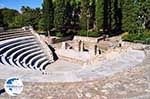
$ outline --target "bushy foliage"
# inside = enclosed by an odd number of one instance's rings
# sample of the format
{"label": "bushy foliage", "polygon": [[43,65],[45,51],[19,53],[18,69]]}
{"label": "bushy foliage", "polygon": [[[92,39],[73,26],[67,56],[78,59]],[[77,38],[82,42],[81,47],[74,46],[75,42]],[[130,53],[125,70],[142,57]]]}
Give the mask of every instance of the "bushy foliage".
{"label": "bushy foliage", "polygon": [[13,24],[15,17],[19,15],[19,12],[18,11],[13,9],[3,8],[4,9],[0,9],[0,11],[3,17],[3,23],[8,25],[8,27],[11,27],[12,23],[11,25],[12,22]]}
{"label": "bushy foliage", "polygon": [[41,16],[41,15],[40,11],[41,12],[39,8],[33,9],[32,9],[29,7],[24,7],[24,5],[21,9],[21,13],[20,14],[17,10],[6,8],[0,9],[1,12],[3,16],[3,20],[4,24],[8,24],[8,28],[19,28],[24,26],[28,26],[30,25],[34,27],[34,29],[38,29],[38,23]]}
{"label": "bushy foliage", "polygon": [[150,31],[146,31],[143,33],[139,33],[141,34],[135,33],[130,33],[126,32],[122,34],[122,39],[125,41],[134,42],[138,43],[137,42],[141,43],[150,44]]}
{"label": "bushy foliage", "polygon": [[19,28],[25,26],[25,18],[21,15],[17,15],[19,16],[15,16],[12,23],[9,24],[9,28]]}

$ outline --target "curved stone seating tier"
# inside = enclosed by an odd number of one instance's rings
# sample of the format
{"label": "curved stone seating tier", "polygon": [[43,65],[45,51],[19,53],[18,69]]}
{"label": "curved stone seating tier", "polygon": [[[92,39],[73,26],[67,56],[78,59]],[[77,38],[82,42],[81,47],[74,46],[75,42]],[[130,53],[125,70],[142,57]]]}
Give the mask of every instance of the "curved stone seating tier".
{"label": "curved stone seating tier", "polygon": [[10,55],[17,51],[18,50],[19,50],[26,47],[31,47],[35,44],[37,44],[35,41],[35,43],[31,43],[27,44],[29,43],[25,44],[11,48],[12,49],[9,49],[4,53],[2,58],[5,58],[6,61],[3,61],[7,63],[5,64],[9,63],[9,64],[11,63],[7,60],[11,59]]}
{"label": "curved stone seating tier", "polygon": [[42,61],[38,63],[36,67],[41,71],[42,69],[43,71],[43,64],[44,64],[46,63],[44,62],[49,63],[49,60],[47,59],[43,59]]}
{"label": "curved stone seating tier", "polygon": [[[28,55],[39,52],[40,51],[41,53],[41,49],[36,47],[36,48],[31,49],[19,55],[16,60],[19,60],[15,62],[17,63],[17,64],[24,67],[25,68],[29,67],[27,66],[29,65],[25,63],[26,59],[28,59]],[[21,63],[23,64],[20,64]]]}
{"label": "curved stone seating tier", "polygon": [[16,34],[14,35],[21,34],[25,34],[30,33],[31,35],[31,32],[29,31],[15,31],[17,32],[14,31],[10,32],[0,32],[1,37],[3,34],[3,36],[7,35]]}
{"label": "curved stone seating tier", "polygon": [[49,60],[47,60],[43,62],[42,63],[40,66],[40,70],[45,70],[45,67],[50,64]]}
{"label": "curved stone seating tier", "polygon": [[42,53],[40,54],[39,54],[33,57],[29,62],[29,65],[30,63],[33,67],[34,66],[36,61],[46,56],[44,55],[46,54]]}
{"label": "curved stone seating tier", "polygon": [[35,52],[27,56],[26,60],[24,62],[27,64],[31,64],[29,63],[32,59],[33,58],[39,55],[43,54],[43,52],[38,51],[40,52]]}
{"label": "curved stone seating tier", "polygon": [[29,33],[25,34],[23,34],[19,33],[21,34],[16,34],[6,35],[0,36],[0,39],[4,39],[4,38],[6,39],[9,38],[7,39],[11,38],[9,39],[16,37],[16,38],[22,36],[23,37],[27,36],[31,36],[33,35]]}
{"label": "curved stone seating tier", "polygon": [[25,31],[23,32],[8,32],[0,33],[0,37],[4,36],[8,36],[21,34],[25,35],[26,34],[31,34],[30,31]]}
{"label": "curved stone seating tier", "polygon": [[[21,54],[18,54],[22,52],[23,54],[23,50],[25,52],[29,50],[30,51],[32,49],[38,48],[38,46],[36,45],[32,46],[30,46],[19,50],[13,53],[10,57],[12,57],[10,59],[12,66],[13,64],[16,65],[18,66],[16,62],[19,62],[19,59],[16,58]],[[17,52],[18,52],[18,53],[17,54]],[[14,64],[14,63],[15,63],[16,64]],[[20,67],[20,64],[19,65]],[[23,65],[23,67],[24,67],[24,66]]]}
{"label": "curved stone seating tier", "polygon": [[[39,46],[35,45],[31,47],[27,47],[26,47],[15,52],[9,57],[13,57],[11,58],[15,59],[21,54],[29,50],[29,52],[32,47],[33,50],[33,48],[37,48]],[[36,47],[34,47],[34,46],[35,46]]]}
{"label": "curved stone seating tier", "polygon": [[5,32],[13,32],[11,31],[15,32],[20,31],[25,31],[21,28],[17,29],[10,29]]}
{"label": "curved stone seating tier", "polygon": [[38,44],[37,42],[33,42],[29,43],[26,43],[15,47],[11,47],[13,48],[7,50],[4,54],[5,55],[9,56],[11,54],[17,51],[18,50],[23,49],[21,48],[31,47],[29,46],[33,47],[31,46]]}
{"label": "curved stone seating tier", "polygon": [[[29,38],[28,40],[27,38],[23,40],[10,41],[2,44],[0,44],[0,57],[3,56],[4,53],[11,48],[15,47],[22,44],[27,43],[33,42],[33,38]],[[28,41],[25,41],[26,40]]]}
{"label": "curved stone seating tier", "polygon": [[[12,48],[15,48],[19,46],[20,45],[24,45],[22,44],[30,43],[30,41],[28,41],[25,43],[26,42],[20,42],[8,45],[7,45],[4,47],[0,46],[2,47],[0,50],[0,61],[3,63],[1,60],[1,58],[2,56],[7,57],[3,55],[6,55],[7,52]],[[11,42],[10,41],[10,43],[11,43]],[[4,54],[4,53],[5,53],[5,54]]]}
{"label": "curved stone seating tier", "polygon": [[38,54],[42,53],[41,49],[36,47],[36,48],[31,49],[22,53],[23,54],[18,55],[17,59],[20,61],[21,61],[25,62],[28,58],[30,56],[33,54],[38,53]]}
{"label": "curved stone seating tier", "polygon": [[2,65],[7,65],[21,68],[39,70],[43,71],[44,67],[45,67],[49,64],[53,62],[53,58],[49,57],[47,53],[44,49],[45,47],[42,46],[43,42],[38,39],[37,38],[34,33],[33,33],[29,30],[16,29],[14,30],[9,30],[5,32],[0,32],[0,63],[4,64]]}
{"label": "curved stone seating tier", "polygon": [[20,42],[25,42],[26,41],[33,40],[35,38],[33,37],[27,37],[29,38],[24,38],[16,40],[6,42],[2,44],[0,44],[0,49],[8,45],[13,44]]}
{"label": "curved stone seating tier", "polygon": [[32,49],[37,48],[37,46],[33,47],[33,46],[28,48],[24,48],[22,49],[17,51],[10,56],[11,57],[9,61],[10,61],[11,65],[20,67],[23,66],[25,69],[26,67],[25,68],[24,66],[19,63],[19,59],[16,58],[20,55],[20,54],[29,50],[29,52],[31,48]]}
{"label": "curved stone seating tier", "polygon": [[28,34],[24,35],[20,35],[8,36],[0,38],[0,41],[11,39],[16,38],[28,36],[32,36],[32,34]]}
{"label": "curved stone seating tier", "polygon": [[17,32],[13,32],[7,33],[8,32],[4,33],[0,33],[0,37],[10,36],[17,35],[23,34],[21,35],[31,34],[31,32],[29,31],[25,31],[23,32],[19,32],[15,33]]}
{"label": "curved stone seating tier", "polygon": [[12,33],[26,32],[30,32],[30,30],[27,30],[25,31],[21,29],[16,29],[18,30],[13,29],[15,30],[9,30],[2,32],[0,32],[0,34],[9,33],[7,34]]}
{"label": "curved stone seating tier", "polygon": [[[35,65],[35,61],[36,62],[40,59],[44,57],[45,58],[46,58],[45,55],[41,55],[43,54],[40,55],[35,59],[30,60],[29,63],[28,63],[31,68],[34,69],[38,70],[37,65]],[[36,59],[37,59],[37,60],[36,61]]]}
{"label": "curved stone seating tier", "polygon": [[1,48],[0,51],[0,56],[2,54],[9,49],[20,45],[28,43],[35,42],[34,40],[30,40],[26,41],[18,41],[15,43],[8,42],[12,44],[7,45],[9,44],[5,45],[7,46],[1,47],[0,48]]}
{"label": "curved stone seating tier", "polygon": [[[44,60],[46,60],[46,57],[44,57],[39,59],[34,63],[34,67],[35,65],[37,67],[38,65],[40,63]],[[39,68],[36,68],[36,70],[37,69]]]}

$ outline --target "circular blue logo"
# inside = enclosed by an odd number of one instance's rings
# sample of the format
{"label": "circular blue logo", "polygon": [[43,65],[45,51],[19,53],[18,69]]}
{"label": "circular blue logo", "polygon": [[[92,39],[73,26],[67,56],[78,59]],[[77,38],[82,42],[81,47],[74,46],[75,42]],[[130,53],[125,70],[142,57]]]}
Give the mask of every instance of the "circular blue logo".
{"label": "circular blue logo", "polygon": [[10,77],[12,78],[8,78],[5,82],[4,86],[5,90],[8,94],[12,96],[16,96],[20,94],[23,90],[23,84],[22,80],[16,77]]}

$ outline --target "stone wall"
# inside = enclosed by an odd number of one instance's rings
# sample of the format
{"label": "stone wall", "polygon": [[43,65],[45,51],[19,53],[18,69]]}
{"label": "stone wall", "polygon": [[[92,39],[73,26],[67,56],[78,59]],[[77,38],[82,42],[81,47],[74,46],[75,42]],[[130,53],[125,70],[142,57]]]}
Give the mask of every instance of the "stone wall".
{"label": "stone wall", "polygon": [[137,50],[144,50],[144,48],[148,45],[146,45],[140,43],[136,43],[126,42],[122,42],[121,46],[122,44],[122,48],[131,48]]}
{"label": "stone wall", "polygon": [[0,32],[4,32],[4,28],[2,27],[0,27]]}
{"label": "stone wall", "polygon": [[43,51],[47,54],[47,57],[53,61],[51,62],[54,62],[54,58],[52,50],[49,49],[49,48],[43,39],[42,40],[39,34],[38,36],[38,33],[31,28],[30,29],[31,33],[34,35],[37,40],[38,42],[39,40],[39,42],[42,46],[43,47]]}
{"label": "stone wall", "polygon": [[88,37],[78,36],[74,36],[74,39],[72,40],[79,40],[84,41],[95,42],[96,43],[97,42],[97,38],[92,37]]}

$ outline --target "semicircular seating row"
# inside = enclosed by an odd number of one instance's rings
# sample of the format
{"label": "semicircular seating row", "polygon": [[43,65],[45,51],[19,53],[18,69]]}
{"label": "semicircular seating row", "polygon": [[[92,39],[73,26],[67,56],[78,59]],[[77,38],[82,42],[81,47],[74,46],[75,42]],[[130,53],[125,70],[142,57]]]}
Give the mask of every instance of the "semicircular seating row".
{"label": "semicircular seating row", "polygon": [[9,65],[19,67],[27,68],[37,70],[41,70],[39,71],[45,70],[46,66],[47,66],[53,62],[53,58],[51,59],[50,60],[44,51],[41,44],[40,43],[30,31],[24,31],[20,29],[17,30],[14,30],[5,32],[1,32],[0,35],[0,63],[5,65]]}

